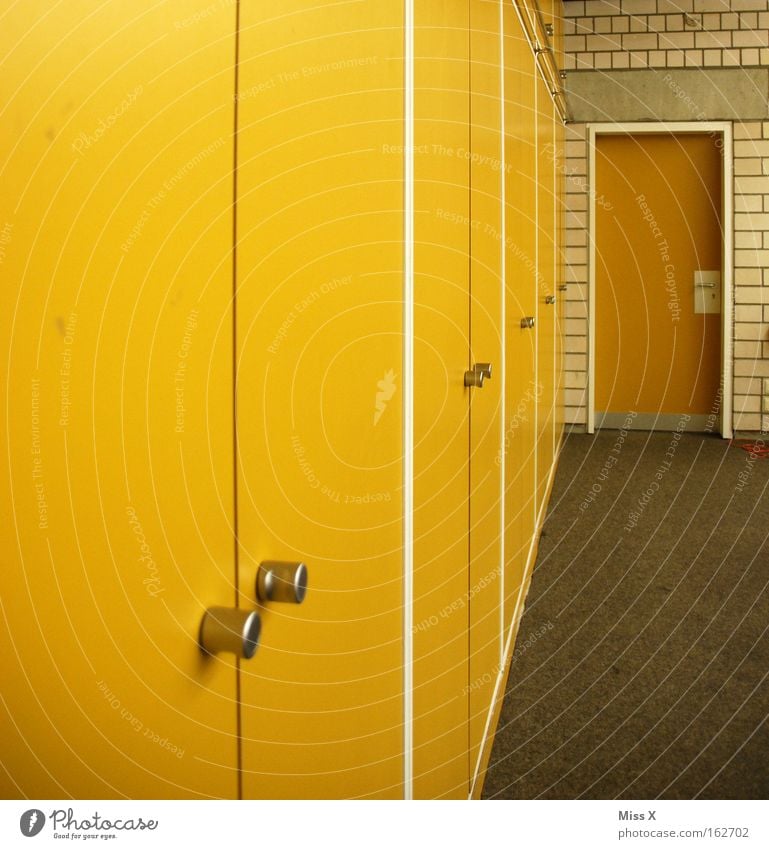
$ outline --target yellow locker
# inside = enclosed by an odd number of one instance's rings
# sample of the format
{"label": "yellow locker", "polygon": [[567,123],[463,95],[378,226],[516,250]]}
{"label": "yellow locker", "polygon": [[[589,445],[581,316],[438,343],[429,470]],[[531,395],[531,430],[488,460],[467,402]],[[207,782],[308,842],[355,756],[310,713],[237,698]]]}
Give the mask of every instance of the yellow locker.
{"label": "yellow locker", "polygon": [[537,501],[535,496],[537,472],[535,454],[537,401],[539,392],[535,369],[536,334],[525,319],[535,317],[537,292],[536,277],[536,184],[534,178],[537,153],[535,131],[535,70],[533,56],[511,5],[507,3],[504,14],[505,36],[505,87],[506,161],[510,166],[506,176],[506,286],[507,396],[504,443],[507,452],[505,486],[507,525],[505,576],[505,634],[522,609],[522,588],[535,528]]}
{"label": "yellow locker", "polygon": [[[564,431],[564,397],[565,387],[563,338],[565,333],[565,322],[567,315],[568,288],[566,283],[564,234],[566,213],[564,191],[565,171],[564,158],[565,126],[563,114],[556,109],[554,113],[554,132],[553,149],[555,192],[555,260],[557,289],[556,296],[556,322],[555,345],[556,352],[555,407],[556,424],[555,431],[556,462]],[[557,67],[564,68],[564,34],[563,15],[557,13],[563,4],[557,3],[553,20],[554,36],[552,40]],[[563,81],[559,78],[558,85],[562,91]]]}
{"label": "yellow locker", "polygon": [[538,71],[536,79],[537,187],[537,393],[537,499],[538,511],[544,511],[550,473],[554,457],[555,407],[555,370],[556,300],[557,294],[555,260],[555,207],[553,101],[546,83]]}
{"label": "yellow locker", "polygon": [[596,194],[606,202],[596,204],[596,338],[595,403],[598,414],[613,413],[621,420],[631,411],[653,418],[660,414],[697,416],[702,428],[710,411],[718,404],[721,366],[721,319],[718,313],[697,313],[696,271],[721,269],[721,212],[722,154],[719,140],[709,133],[600,136],[596,153]]}
{"label": "yellow locker", "polygon": [[366,2],[328,7],[298,0],[281,6],[281,16],[265,4],[242,4],[238,94],[237,300],[237,392],[239,587],[241,607],[256,606],[255,576],[264,560],[303,561],[310,575],[306,600],[301,606],[262,603],[262,642],[256,657],[240,665],[243,793],[246,798],[402,797],[403,790],[402,499],[401,442],[403,222],[402,10],[398,5]]}
{"label": "yellow locker", "polygon": [[502,262],[504,247],[502,204],[502,182],[505,178],[501,133],[500,4],[475,0],[471,1],[470,78],[470,133],[471,152],[470,185],[471,250],[470,260],[471,364],[491,362],[492,377],[470,391],[470,561],[468,594],[470,611],[469,659],[469,746],[471,777],[478,766],[502,656],[503,636],[504,558],[509,555],[502,546],[503,511],[502,476],[504,469],[502,443],[503,390],[506,378],[502,332],[504,288]]}
{"label": "yellow locker", "polygon": [[0,140],[2,183],[0,218],[10,233],[0,268],[5,410],[3,428],[3,559],[0,582],[3,609],[0,731],[5,769],[0,784],[5,797],[218,797],[236,794],[235,664],[202,658],[196,641],[203,607],[232,600],[232,398],[230,337],[234,8],[225,6],[201,20],[208,4],[195,0],[138,8],[81,1],[57,5],[36,0],[4,9],[5,54],[0,82],[5,131]]}
{"label": "yellow locker", "polygon": [[415,55],[415,271],[415,379],[418,390],[415,400],[414,561],[414,796],[420,798],[468,796],[468,568],[469,390],[464,387],[464,372],[469,366],[469,267],[470,245],[469,160],[461,153],[470,149],[469,113],[468,4],[446,0],[416,6]]}
{"label": "yellow locker", "polygon": [[[413,632],[403,632],[403,529],[404,22],[402,5],[365,1],[330,7],[290,0],[277,16],[264,6],[187,0],[131,12],[80,0],[63,10],[35,1],[5,12],[6,54],[0,86],[9,131],[0,142],[3,377],[5,381],[2,604],[4,608],[1,729],[7,753],[2,787],[7,797],[403,797],[411,759],[416,797],[466,797],[478,763],[482,781],[484,736],[506,636],[521,607],[538,508],[552,460],[556,311],[540,302],[555,280],[553,122],[548,93],[537,83],[533,56],[510,3],[442,0],[415,8],[415,419]],[[201,616],[212,605],[259,611],[262,643],[251,661],[202,654],[197,640]],[[307,563],[310,589],[301,606],[259,600],[255,586],[259,565],[268,559]],[[493,364],[484,388],[465,386],[465,373],[483,361]],[[403,691],[407,637],[414,641],[413,694]],[[413,696],[413,752],[405,751],[409,695]]]}

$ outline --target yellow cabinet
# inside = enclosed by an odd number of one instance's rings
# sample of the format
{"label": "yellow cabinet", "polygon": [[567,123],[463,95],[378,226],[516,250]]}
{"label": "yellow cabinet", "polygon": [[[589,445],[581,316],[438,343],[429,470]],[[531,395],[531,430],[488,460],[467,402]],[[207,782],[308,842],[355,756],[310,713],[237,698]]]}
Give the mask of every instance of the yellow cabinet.
{"label": "yellow cabinet", "polygon": [[437,2],[417,4],[415,21],[414,166],[415,361],[414,444],[414,484],[413,737],[413,792],[416,797],[467,797],[469,768],[468,739],[468,624],[469,390],[464,385],[464,373],[469,367],[470,206],[469,197],[469,161],[459,153],[470,149],[469,115],[468,4]]}
{"label": "yellow cabinet", "polygon": [[596,192],[605,202],[595,205],[596,251],[600,259],[595,271],[596,334],[595,405],[599,419],[617,426],[629,418],[638,426],[663,429],[686,427],[701,431],[714,426],[709,414],[720,407],[721,353],[721,320],[719,312],[702,312],[697,300],[705,296],[720,303],[720,285],[711,279],[698,280],[700,271],[714,271],[720,283],[722,228],[720,217],[723,166],[720,136],[706,133],[600,135],[596,147]]}
{"label": "yellow cabinet", "polygon": [[506,4],[504,12],[505,42],[505,160],[508,165],[505,202],[506,356],[506,411],[503,443],[506,451],[505,465],[506,537],[504,625],[506,634],[522,613],[523,596],[535,535],[538,502],[536,496],[537,467],[536,462],[538,379],[536,368],[536,325],[530,328],[528,319],[537,317],[537,186],[535,178],[537,163],[535,104],[536,70],[533,57],[511,4]]}
{"label": "yellow cabinet", "polygon": [[537,392],[537,496],[538,510],[544,511],[548,494],[548,485],[554,458],[556,421],[555,394],[555,371],[557,303],[557,285],[555,248],[556,218],[554,107],[552,98],[543,77],[537,74],[536,86],[537,206]]}
{"label": "yellow cabinet", "polygon": [[[535,552],[536,521],[553,458],[556,322],[541,281],[555,278],[553,116],[546,89],[537,86],[533,54],[510,3],[418,3],[413,54],[404,55],[404,6],[371,1],[331,6],[288,0],[277,13],[265,4],[181,0],[138,10],[76,0],[62,10],[36,0],[4,12],[7,52],[0,81],[7,132],[0,141],[0,264],[4,391],[3,530],[0,729],[5,749],[1,788],[7,797],[356,798],[463,797],[479,792],[507,658]],[[201,652],[199,624],[211,606],[259,612],[262,642],[252,659]],[[307,564],[310,587],[301,605],[260,599],[255,588],[260,564],[273,560]],[[404,69],[414,62],[413,101]],[[486,362],[492,375],[471,385]]]}
{"label": "yellow cabinet", "polygon": [[197,647],[197,628],[205,605],[233,601],[233,545],[231,321],[232,165],[234,8],[225,6],[201,19],[210,3],[186,0],[145,9],[79,0],[58,6],[32,0],[3,10],[3,38],[8,46],[0,77],[5,131],[0,139],[0,219],[8,233],[0,267],[4,414],[2,420],[3,527],[0,734],[3,740],[2,794],[6,797],[216,797],[236,795],[236,670],[232,660],[206,660]]}
{"label": "yellow cabinet", "polygon": [[285,3],[280,17],[266,4],[242,3],[238,103],[237,279],[236,295],[238,582],[241,606],[253,606],[255,577],[261,560],[305,561],[310,588],[302,605],[261,604],[262,642],[255,660],[240,664],[243,795],[247,797],[401,797],[403,793],[402,498],[402,366],[403,190],[402,20],[400,6],[369,1],[326,8],[310,2]]}
{"label": "yellow cabinet", "polygon": [[469,696],[469,743],[471,791],[489,729],[490,715],[495,687],[502,666],[504,646],[503,617],[505,589],[504,563],[508,556],[503,531],[508,519],[503,491],[505,469],[504,432],[507,370],[504,333],[505,301],[504,231],[506,219],[503,207],[507,166],[503,151],[500,58],[503,45],[499,5],[476,0],[471,3],[470,74],[470,177],[470,365],[487,362],[492,366],[492,377],[470,392],[470,485],[469,489],[470,555],[467,595],[469,602],[469,679],[465,686]]}

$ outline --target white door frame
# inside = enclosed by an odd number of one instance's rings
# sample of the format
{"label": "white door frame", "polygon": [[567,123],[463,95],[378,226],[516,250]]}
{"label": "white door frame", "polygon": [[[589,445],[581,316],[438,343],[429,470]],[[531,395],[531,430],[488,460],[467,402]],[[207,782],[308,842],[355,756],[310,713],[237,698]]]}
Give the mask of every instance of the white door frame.
{"label": "white door frame", "polygon": [[723,121],[699,122],[588,123],[588,344],[587,367],[587,433],[595,433],[595,288],[596,244],[595,237],[596,203],[595,168],[596,141],[597,135],[710,133],[718,135],[722,138],[722,220],[723,234],[722,273],[721,392],[719,427],[722,438],[733,438],[733,350],[732,327],[733,299],[733,170],[732,123]]}

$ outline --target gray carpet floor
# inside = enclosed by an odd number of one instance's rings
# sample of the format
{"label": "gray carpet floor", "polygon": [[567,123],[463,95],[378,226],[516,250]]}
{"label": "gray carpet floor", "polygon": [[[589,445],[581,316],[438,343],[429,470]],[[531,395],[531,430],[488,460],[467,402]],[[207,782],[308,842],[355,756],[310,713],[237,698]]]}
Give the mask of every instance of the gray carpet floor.
{"label": "gray carpet floor", "polygon": [[565,443],[517,643],[483,794],[484,798],[769,799],[769,461],[712,435],[606,431],[593,436],[572,434]]}

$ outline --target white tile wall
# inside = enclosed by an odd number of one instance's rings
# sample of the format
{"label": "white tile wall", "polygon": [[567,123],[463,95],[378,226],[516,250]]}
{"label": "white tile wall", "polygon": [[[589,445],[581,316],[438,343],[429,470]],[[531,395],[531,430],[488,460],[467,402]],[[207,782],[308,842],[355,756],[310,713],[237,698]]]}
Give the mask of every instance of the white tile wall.
{"label": "white tile wall", "polygon": [[614,0],[587,0],[587,2],[564,2],[565,69],[648,67],[708,67],[769,66],[769,6],[765,0]]}

